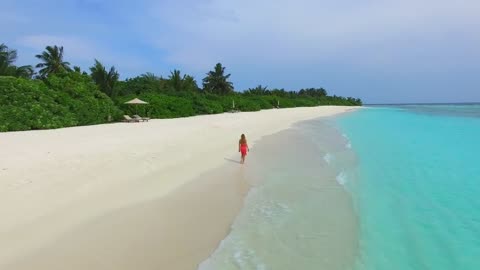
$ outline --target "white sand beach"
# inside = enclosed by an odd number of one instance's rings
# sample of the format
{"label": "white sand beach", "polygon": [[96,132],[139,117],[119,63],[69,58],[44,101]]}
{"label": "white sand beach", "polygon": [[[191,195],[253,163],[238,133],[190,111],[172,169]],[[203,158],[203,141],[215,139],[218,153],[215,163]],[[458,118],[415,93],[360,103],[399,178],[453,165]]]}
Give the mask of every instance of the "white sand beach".
{"label": "white sand beach", "polygon": [[[153,120],[147,123],[121,123],[50,130],[4,133],[0,134],[0,269],[192,269],[210,254],[227,233],[231,223],[242,204],[242,199],[248,189],[238,168],[242,165],[229,161],[238,159],[237,144],[241,132],[246,134],[252,151],[251,155],[255,154],[255,141],[262,137],[290,127],[295,122],[346,112],[355,108],[338,106],[269,110],[257,112],[211,115],[175,119]],[[213,173],[209,171],[222,166],[223,170]]]}

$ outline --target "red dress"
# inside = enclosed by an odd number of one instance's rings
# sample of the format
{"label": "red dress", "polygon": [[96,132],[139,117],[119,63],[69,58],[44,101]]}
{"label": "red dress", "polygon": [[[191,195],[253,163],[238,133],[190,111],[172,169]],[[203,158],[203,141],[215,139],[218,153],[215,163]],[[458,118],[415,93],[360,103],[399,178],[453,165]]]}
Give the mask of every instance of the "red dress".
{"label": "red dress", "polygon": [[240,144],[240,151],[242,156],[246,156],[247,155],[248,145],[246,144]]}

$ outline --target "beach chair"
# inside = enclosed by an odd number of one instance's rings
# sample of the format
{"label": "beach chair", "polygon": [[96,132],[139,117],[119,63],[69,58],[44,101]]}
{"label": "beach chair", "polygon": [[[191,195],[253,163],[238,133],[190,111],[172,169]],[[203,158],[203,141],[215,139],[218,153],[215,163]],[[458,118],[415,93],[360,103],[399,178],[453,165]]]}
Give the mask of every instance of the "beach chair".
{"label": "beach chair", "polygon": [[133,115],[133,118],[139,121],[144,121],[142,122],[147,121],[147,122],[151,119],[147,117],[142,117],[138,115]]}
{"label": "beach chair", "polygon": [[139,121],[138,119],[134,119],[132,118],[128,115],[124,115],[123,118],[124,116],[124,120],[122,121],[130,123],[133,122],[139,122]]}

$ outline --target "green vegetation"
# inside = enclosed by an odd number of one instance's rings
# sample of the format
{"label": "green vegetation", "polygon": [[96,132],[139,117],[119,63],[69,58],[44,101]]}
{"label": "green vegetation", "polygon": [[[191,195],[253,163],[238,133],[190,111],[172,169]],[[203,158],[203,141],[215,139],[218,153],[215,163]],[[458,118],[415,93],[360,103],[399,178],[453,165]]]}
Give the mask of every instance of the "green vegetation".
{"label": "green vegetation", "polygon": [[109,117],[118,118],[122,113],[108,96],[98,90],[98,87],[94,84],[89,76],[72,72],[59,75],[52,75],[44,80],[31,80],[20,78],[0,76],[0,131],[10,131],[40,129],[45,129],[104,123],[110,121]]}
{"label": "green vegetation", "polygon": [[217,63],[213,71],[208,72],[206,77],[203,80],[203,85],[204,91],[209,93],[223,95],[230,94],[234,91],[232,82],[227,81],[231,74],[224,75],[225,68],[219,63]]}
{"label": "green vegetation", "polygon": [[36,55],[36,58],[40,59],[42,62],[36,65],[36,68],[40,68],[39,73],[40,77],[45,78],[49,75],[53,74],[57,74],[71,71],[70,66],[69,68],[70,63],[63,61],[63,47],[52,46],[47,46],[45,51],[38,55]]}
{"label": "green vegetation", "polygon": [[115,85],[119,78],[119,74],[112,65],[108,73],[105,68],[99,61],[95,59],[95,65],[90,68],[92,80],[98,85],[99,89],[110,97],[114,98],[117,95]]}
{"label": "green vegetation", "polygon": [[31,78],[34,72],[33,67],[29,65],[17,67],[14,64],[17,58],[17,50],[10,50],[3,42],[0,46],[0,76],[13,76],[18,77]]}
{"label": "green vegetation", "polygon": [[[35,66],[39,69],[36,75],[32,66],[14,66],[18,53],[1,43],[0,48],[0,131],[12,131],[55,128],[105,123],[120,120],[123,114],[134,114],[137,109],[139,114],[153,118],[170,118],[227,112],[232,110],[255,111],[264,109],[327,105],[348,105],[356,106],[362,104],[360,99],[328,96],[326,90],[312,88],[295,91],[287,91],[283,89],[269,89],[261,85],[241,92],[235,92],[232,84],[229,80],[230,74],[225,74],[225,67],[218,63],[206,76],[202,81],[203,88],[199,87],[195,79],[189,75],[182,75],[179,70],[172,71],[167,78],[148,73],[121,81],[117,70],[113,66],[109,70],[100,62],[95,59],[89,74],[76,66],[70,69],[70,63],[63,60],[63,47],[48,46],[45,51],[36,56],[41,62]],[[137,97],[150,103],[136,108],[123,103]]]}

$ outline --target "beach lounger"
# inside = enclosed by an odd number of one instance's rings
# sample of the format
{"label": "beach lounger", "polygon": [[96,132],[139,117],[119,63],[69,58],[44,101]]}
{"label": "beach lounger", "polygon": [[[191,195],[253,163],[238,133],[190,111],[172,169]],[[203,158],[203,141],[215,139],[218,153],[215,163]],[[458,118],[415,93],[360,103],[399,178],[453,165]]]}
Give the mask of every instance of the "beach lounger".
{"label": "beach lounger", "polygon": [[147,122],[151,119],[147,117],[142,117],[138,115],[133,115],[133,118],[140,121],[147,121]]}
{"label": "beach lounger", "polygon": [[124,120],[122,121],[126,122],[130,122],[128,123],[135,122],[139,122],[139,121],[138,119],[134,119],[132,118],[128,115],[124,115]]}

